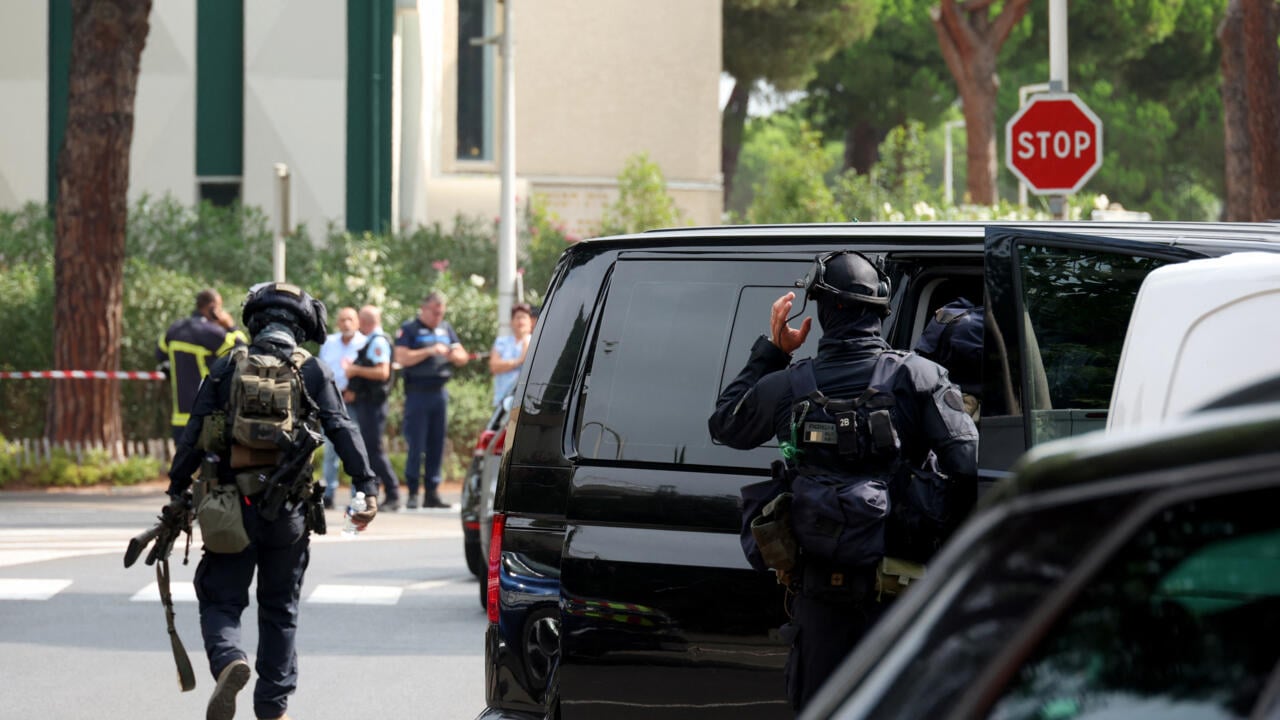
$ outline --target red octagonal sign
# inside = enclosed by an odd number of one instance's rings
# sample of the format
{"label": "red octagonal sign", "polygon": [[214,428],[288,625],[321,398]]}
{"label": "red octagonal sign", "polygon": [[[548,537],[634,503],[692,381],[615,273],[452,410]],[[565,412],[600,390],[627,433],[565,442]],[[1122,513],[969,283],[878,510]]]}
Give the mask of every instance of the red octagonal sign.
{"label": "red octagonal sign", "polygon": [[1010,119],[1006,126],[1006,164],[1035,194],[1070,194],[1078,191],[1102,164],[1102,122],[1074,93],[1036,95]]}

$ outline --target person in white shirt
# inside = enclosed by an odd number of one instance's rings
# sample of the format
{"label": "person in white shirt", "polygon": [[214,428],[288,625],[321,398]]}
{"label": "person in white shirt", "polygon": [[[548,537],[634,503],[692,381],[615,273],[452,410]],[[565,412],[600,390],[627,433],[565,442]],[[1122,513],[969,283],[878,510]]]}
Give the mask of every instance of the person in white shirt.
{"label": "person in white shirt", "polygon": [[[343,307],[337,312],[336,325],[339,331],[328,335],[319,352],[319,359],[330,368],[340,394],[347,388],[348,378],[343,366],[345,360],[349,362],[354,361],[360,348],[364,345],[367,338],[357,330],[358,320],[357,313],[354,307]],[[338,457],[331,443],[326,438],[323,459],[323,475],[325,483],[324,506],[330,508],[334,507],[334,497],[339,484],[338,471]]]}

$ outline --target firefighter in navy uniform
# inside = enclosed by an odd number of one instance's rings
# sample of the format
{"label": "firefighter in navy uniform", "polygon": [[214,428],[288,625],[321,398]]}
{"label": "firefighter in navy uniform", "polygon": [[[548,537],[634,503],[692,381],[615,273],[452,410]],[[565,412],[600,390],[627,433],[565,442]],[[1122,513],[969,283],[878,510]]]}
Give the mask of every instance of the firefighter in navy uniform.
{"label": "firefighter in navy uniform", "polygon": [[246,344],[247,340],[243,332],[235,328],[233,319],[223,308],[222,298],[216,290],[206,289],[197,293],[195,311],[191,315],[174,322],[160,338],[155,354],[166,374],[171,386],[171,430],[174,441],[178,440],[187,422],[197,390],[215,359],[227,354],[233,347]]}
{"label": "firefighter in navy uniform", "polygon": [[[235,715],[235,696],[250,678],[246,652],[239,647],[241,615],[249,603],[249,588],[257,571],[258,639],[253,707],[258,718],[286,718],[287,701],[298,685],[295,641],[303,576],[308,564],[310,531],[323,532],[322,489],[312,483],[309,458],[274,517],[270,519],[262,479],[269,476],[273,467],[254,468],[264,452],[283,468],[297,453],[297,446],[250,450],[241,444],[240,415],[249,415],[244,368],[277,360],[282,384],[252,400],[270,400],[272,395],[289,408],[292,426],[315,424],[332,442],[356,490],[365,492],[369,508],[352,519],[362,529],[376,514],[377,481],[370,469],[359,434],[347,415],[329,368],[298,346],[306,340],[323,341],[326,331],[325,307],[295,286],[268,282],[249,290],[242,319],[254,338],[249,347],[217,360],[200,388],[169,472],[171,503],[180,501],[199,467],[204,494],[231,493],[244,544],[240,551],[213,551],[202,503],[199,517],[206,547],[194,576],[203,642],[216,684],[207,709],[207,720],[231,720]],[[208,448],[216,443],[229,450],[216,455]]]}
{"label": "firefighter in navy uniform", "polygon": [[[882,612],[887,596],[876,591],[878,561],[845,566],[809,551],[804,532],[813,528],[794,528],[800,549],[798,565],[785,579],[796,592],[790,607],[791,619],[781,634],[792,643],[786,670],[787,695],[799,712]],[[882,355],[893,350],[881,337],[881,321],[888,313],[890,282],[884,271],[857,252],[841,251],[819,256],[806,283],[806,300],[814,298],[823,332],[812,366],[812,382],[826,398],[857,398],[866,391]],[[957,490],[953,495],[962,512],[971,507],[976,490],[978,434],[958,392],[942,367],[917,355],[905,355],[890,377],[898,450],[903,461],[919,465],[932,458]],[[788,292],[772,304],[769,336],[757,339],[744,370],[723,390],[708,424],[713,439],[737,449],[752,449],[776,437],[785,446],[793,439],[793,413],[798,405],[790,355],[804,342],[812,322],[807,317],[797,330],[787,324],[795,293]],[[797,442],[804,464],[837,473],[851,470],[834,445],[809,444]],[[836,547],[836,555],[859,555],[859,548]],[[883,544],[867,548],[868,553],[885,553]],[[801,502],[801,489],[795,488],[795,507]],[[858,537],[857,532],[841,534],[839,538]]]}

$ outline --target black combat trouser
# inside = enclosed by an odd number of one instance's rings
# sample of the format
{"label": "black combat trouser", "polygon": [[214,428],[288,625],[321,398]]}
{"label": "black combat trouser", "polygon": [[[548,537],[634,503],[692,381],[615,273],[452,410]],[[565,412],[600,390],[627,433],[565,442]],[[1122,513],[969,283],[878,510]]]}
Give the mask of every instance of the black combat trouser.
{"label": "black combat trouser", "polygon": [[240,646],[242,614],[249,602],[248,589],[257,570],[258,638],[255,669],[258,679],[252,696],[256,717],[279,717],[285,713],[288,696],[297,689],[297,659],[295,642],[302,582],[309,560],[309,534],[305,527],[305,503],[284,502],[277,518],[272,522],[263,521],[251,499],[247,505],[241,500],[244,522],[251,543],[240,553],[226,554],[205,551],[194,575],[194,584],[199,604],[201,630],[211,672],[215,678],[231,661],[248,658]]}
{"label": "black combat trouser", "polygon": [[380,481],[386,493],[385,501],[393,510],[400,497],[399,480],[386,454],[384,436],[387,417],[387,401],[377,402],[358,399],[348,406],[360,431],[365,447],[370,467]]}
{"label": "black combat trouser", "polygon": [[[787,696],[797,713],[802,710],[880,616],[887,604],[877,600],[874,590],[874,568],[845,571],[809,562],[802,574],[802,590],[793,598],[791,621],[781,629],[782,636],[792,644],[785,668]],[[837,584],[832,584],[832,573],[838,573]]]}

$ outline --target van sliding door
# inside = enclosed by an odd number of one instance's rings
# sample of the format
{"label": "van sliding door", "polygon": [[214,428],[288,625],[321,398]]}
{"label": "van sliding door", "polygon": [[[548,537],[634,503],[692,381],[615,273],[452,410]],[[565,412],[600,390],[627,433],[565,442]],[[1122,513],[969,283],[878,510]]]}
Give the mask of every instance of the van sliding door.
{"label": "van sliding door", "polygon": [[1104,428],[1113,385],[1131,313],[1139,288],[1149,272],[1165,264],[1200,256],[1195,253],[1160,243],[1006,227],[991,227],[986,230],[984,255],[987,315],[980,452],[980,467],[1006,471],[1023,451],[1035,444]]}

